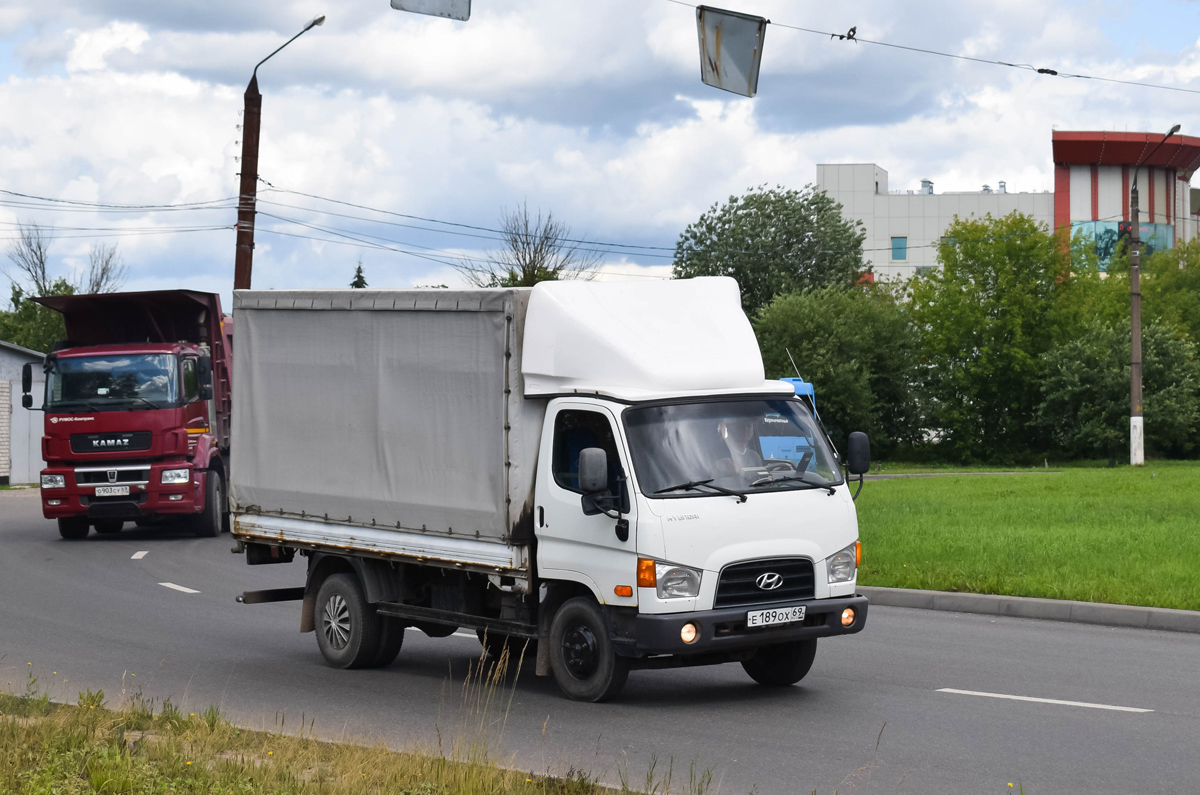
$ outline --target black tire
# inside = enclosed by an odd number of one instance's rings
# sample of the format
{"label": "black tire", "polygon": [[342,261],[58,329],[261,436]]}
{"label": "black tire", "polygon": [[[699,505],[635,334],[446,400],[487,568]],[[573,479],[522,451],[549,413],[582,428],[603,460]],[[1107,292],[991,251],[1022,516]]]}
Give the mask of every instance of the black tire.
{"label": "black tire", "polygon": [[556,682],[567,696],[575,701],[600,702],[613,698],[624,687],[629,671],[629,659],[617,655],[612,644],[607,622],[599,605],[589,597],[574,597],[560,606],[552,621],[549,636],[551,665]]}
{"label": "black tire", "polygon": [[369,667],[387,667],[395,661],[401,649],[404,639],[405,625],[398,618],[380,616],[381,631],[379,647],[375,658]]}
{"label": "black tire", "polygon": [[319,649],[329,665],[336,668],[363,668],[375,665],[379,658],[383,629],[381,618],[366,600],[357,578],[353,574],[339,573],[326,578],[318,590],[316,605],[316,632]]}
{"label": "black tire", "polygon": [[414,627],[419,629],[430,638],[440,638],[447,637],[453,634],[458,630],[458,626],[427,622],[418,622],[413,624]]}
{"label": "black tire", "polygon": [[537,640],[510,636],[499,633],[481,629],[477,629],[476,634],[489,656],[498,660],[506,648],[510,664],[514,664],[519,660],[526,662],[535,660],[537,651]]}
{"label": "black tire", "polygon": [[63,517],[57,519],[58,528],[61,538],[69,540],[81,540],[88,536],[90,529],[89,523],[86,517]]}
{"label": "black tire", "polygon": [[97,533],[102,534],[114,534],[119,533],[122,529],[124,524],[123,520],[115,519],[106,519],[104,520],[95,520],[94,526]]}
{"label": "black tire", "polygon": [[193,515],[191,519],[193,534],[198,537],[216,537],[221,534],[222,526],[223,484],[219,474],[214,470],[208,470],[205,475],[205,484],[204,488],[205,500],[204,510],[200,513]]}
{"label": "black tire", "polygon": [[817,646],[817,638],[774,645],[761,648],[753,657],[742,662],[743,668],[750,677],[760,684],[768,686],[789,686],[801,681],[810,670],[814,660]]}

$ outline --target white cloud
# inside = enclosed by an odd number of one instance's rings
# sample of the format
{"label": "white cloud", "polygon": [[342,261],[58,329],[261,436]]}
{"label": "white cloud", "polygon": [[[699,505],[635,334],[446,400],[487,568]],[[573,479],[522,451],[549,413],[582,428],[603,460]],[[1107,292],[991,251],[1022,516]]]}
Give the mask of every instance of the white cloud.
{"label": "white cloud", "polygon": [[135,54],[140,52],[144,43],[149,39],[149,35],[142,26],[130,23],[114,22],[106,27],[98,30],[80,32],[75,37],[75,41],[67,57],[66,67],[69,72],[99,71],[106,68],[106,59],[111,53],[123,49]]}

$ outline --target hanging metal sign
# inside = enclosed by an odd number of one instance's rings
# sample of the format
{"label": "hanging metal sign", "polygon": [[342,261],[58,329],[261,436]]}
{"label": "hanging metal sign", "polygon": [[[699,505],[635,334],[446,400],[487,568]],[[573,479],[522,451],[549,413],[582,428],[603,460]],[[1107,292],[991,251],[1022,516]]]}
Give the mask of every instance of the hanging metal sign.
{"label": "hanging metal sign", "polygon": [[767,19],[761,17],[703,6],[696,8],[702,81],[708,85],[748,97],[754,97],[756,93]]}
{"label": "hanging metal sign", "polygon": [[391,5],[393,9],[428,15],[443,17],[463,21],[469,20],[471,7],[471,0],[391,0]]}

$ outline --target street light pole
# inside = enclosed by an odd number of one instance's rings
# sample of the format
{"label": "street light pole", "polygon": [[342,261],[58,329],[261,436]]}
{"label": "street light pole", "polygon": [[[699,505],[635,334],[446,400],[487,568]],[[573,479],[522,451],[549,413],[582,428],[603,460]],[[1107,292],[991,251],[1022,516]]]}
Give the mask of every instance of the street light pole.
{"label": "street light pole", "polygon": [[1130,195],[1130,215],[1132,223],[1130,231],[1131,301],[1131,413],[1130,436],[1130,465],[1135,466],[1144,466],[1144,421],[1143,412],[1141,303],[1140,282],[1140,233],[1139,196],[1137,184],[1138,170],[1141,164],[1148,161],[1167,139],[1179,131],[1181,125],[1175,124],[1148,155],[1139,159],[1135,165],[1133,183]]}
{"label": "street light pole", "polygon": [[326,18],[322,15],[312,20],[298,33],[254,66],[252,77],[244,94],[244,113],[235,264],[234,289],[250,289],[253,258],[258,156],[262,98],[258,89],[256,73],[260,66],[301,35],[316,26],[322,25]]}

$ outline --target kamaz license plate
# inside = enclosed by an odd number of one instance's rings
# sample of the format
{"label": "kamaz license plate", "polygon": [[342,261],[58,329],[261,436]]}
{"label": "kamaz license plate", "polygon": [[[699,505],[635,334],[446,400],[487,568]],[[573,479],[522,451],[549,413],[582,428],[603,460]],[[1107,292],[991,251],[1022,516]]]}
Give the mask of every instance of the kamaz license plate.
{"label": "kamaz license plate", "polygon": [[106,496],[129,496],[131,487],[127,486],[97,486],[95,489],[95,496],[99,497]]}
{"label": "kamaz license plate", "polygon": [[804,621],[806,606],[801,606],[753,611],[748,612],[746,620],[747,628],[760,627]]}

